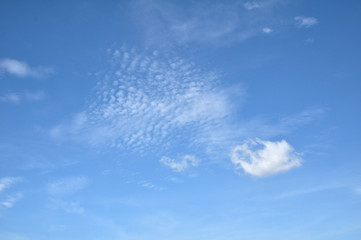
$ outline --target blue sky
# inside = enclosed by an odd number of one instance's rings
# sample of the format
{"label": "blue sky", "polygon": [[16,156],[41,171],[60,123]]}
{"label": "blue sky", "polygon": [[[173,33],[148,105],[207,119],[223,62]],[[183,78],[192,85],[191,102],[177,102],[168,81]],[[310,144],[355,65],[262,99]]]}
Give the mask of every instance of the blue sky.
{"label": "blue sky", "polygon": [[97,240],[208,239],[212,240],[309,239],[338,239],[359,240],[361,233],[361,169],[359,149],[361,140],[361,82],[361,27],[361,3],[357,1],[290,1],[285,0],[253,1],[144,1],[5,1],[0,2],[0,240],[88,239]]}

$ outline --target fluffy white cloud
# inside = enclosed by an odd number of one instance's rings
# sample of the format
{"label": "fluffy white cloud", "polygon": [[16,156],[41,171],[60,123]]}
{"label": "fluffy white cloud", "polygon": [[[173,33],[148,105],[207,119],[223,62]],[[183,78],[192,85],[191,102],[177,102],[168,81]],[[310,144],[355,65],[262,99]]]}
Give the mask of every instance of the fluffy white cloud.
{"label": "fluffy white cloud", "polygon": [[189,168],[189,166],[198,166],[200,160],[195,157],[196,156],[188,155],[184,155],[181,160],[178,161],[167,157],[162,157],[160,161],[163,164],[168,167],[177,172],[182,172]]}
{"label": "fluffy white cloud", "polygon": [[317,18],[311,17],[298,16],[293,19],[295,20],[298,27],[304,27],[308,28],[312,26],[317,24],[318,22]]}
{"label": "fluffy white cloud", "polygon": [[49,184],[48,183],[47,189],[50,194],[55,195],[66,195],[75,193],[79,191],[87,186],[89,182],[87,178],[85,177],[71,177],[67,178],[63,178]]}
{"label": "fluffy white cloud", "polygon": [[295,167],[301,166],[302,159],[300,158],[300,154],[296,153],[290,145],[284,140],[277,142],[265,141],[258,139],[248,140],[244,144],[236,146],[233,150],[231,155],[231,159],[233,163],[237,168],[237,169],[241,168],[248,174],[258,177],[262,177],[271,175],[287,171]]}
{"label": "fluffy white cloud", "polygon": [[39,78],[47,74],[52,72],[52,70],[48,68],[42,67],[31,68],[26,62],[18,61],[19,60],[5,58],[0,60],[0,72],[4,71],[10,74],[14,75],[18,77],[30,77]]}

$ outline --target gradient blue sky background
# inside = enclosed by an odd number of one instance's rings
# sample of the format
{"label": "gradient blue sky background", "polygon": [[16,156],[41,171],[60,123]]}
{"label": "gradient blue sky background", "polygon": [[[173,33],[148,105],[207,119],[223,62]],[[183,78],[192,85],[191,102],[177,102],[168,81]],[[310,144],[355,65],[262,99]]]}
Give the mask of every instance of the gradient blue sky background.
{"label": "gradient blue sky background", "polygon": [[361,235],[361,167],[360,160],[361,127],[361,65],[361,1],[310,1],[304,0],[230,1],[12,1],[2,0],[0,7],[0,240],[76,240],[80,239],[103,240],[194,240],[328,239],[359,240]]}

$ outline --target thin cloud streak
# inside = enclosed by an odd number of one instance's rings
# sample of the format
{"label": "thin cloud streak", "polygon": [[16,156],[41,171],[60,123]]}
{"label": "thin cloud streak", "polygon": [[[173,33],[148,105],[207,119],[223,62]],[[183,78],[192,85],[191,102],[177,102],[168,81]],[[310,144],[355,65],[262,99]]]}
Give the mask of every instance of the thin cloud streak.
{"label": "thin cloud streak", "polygon": [[5,72],[9,74],[14,76],[23,78],[28,77],[37,78],[41,78],[46,75],[49,74],[53,73],[53,70],[49,68],[45,67],[31,67],[25,62],[13,59],[6,58],[4,59],[0,59],[0,73]]}
{"label": "thin cloud streak", "polygon": [[42,91],[33,91],[35,92],[29,91],[25,91],[22,93],[7,93],[0,96],[0,101],[8,103],[17,104],[19,104],[25,101],[28,102],[38,102],[43,100],[44,98],[45,100],[45,93]]}
{"label": "thin cloud streak", "polygon": [[296,21],[296,25],[299,27],[304,27],[308,28],[313,26],[317,24],[318,24],[318,20],[316,18],[312,17],[310,17],[298,16],[293,19]]}
{"label": "thin cloud streak", "polygon": [[[208,4],[198,2],[192,5],[192,8],[178,8],[176,3],[167,3],[154,0],[150,1],[139,0],[132,2],[131,7],[134,12],[133,16],[137,26],[141,29],[145,36],[146,44],[164,46],[172,46],[175,44],[183,45],[192,44],[201,44],[222,45],[234,42],[241,42],[249,39],[262,33],[262,25],[273,23],[277,25],[276,17],[273,13],[272,7],[281,1],[249,1],[243,4],[239,1],[219,2]],[[249,10],[255,10],[262,7],[262,12]]]}
{"label": "thin cloud streak", "polygon": [[73,177],[63,178],[56,181],[48,184],[47,187],[47,191],[52,195],[70,195],[75,193],[81,190],[87,186],[89,182],[88,178],[82,176],[80,177]]}
{"label": "thin cloud streak", "polygon": [[1,202],[1,205],[6,208],[12,208],[14,205],[16,201],[20,200],[23,196],[21,193],[15,193],[17,194],[13,194],[6,197],[6,199]]}
{"label": "thin cloud streak", "polygon": [[12,186],[16,183],[22,180],[22,178],[18,177],[5,177],[0,179],[0,193],[1,193]]}

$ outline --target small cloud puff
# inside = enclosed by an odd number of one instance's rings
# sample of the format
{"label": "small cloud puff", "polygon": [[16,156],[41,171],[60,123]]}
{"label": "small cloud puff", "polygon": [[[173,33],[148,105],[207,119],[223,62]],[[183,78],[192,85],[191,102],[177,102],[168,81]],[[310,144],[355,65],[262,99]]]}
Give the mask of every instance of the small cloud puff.
{"label": "small cloud puff", "polygon": [[243,144],[235,147],[232,152],[231,157],[232,162],[236,167],[237,169],[241,168],[248,174],[258,177],[263,177],[280,173],[285,172],[295,167],[301,166],[302,159],[299,156],[300,154],[294,152],[293,148],[284,140],[277,142],[268,141],[264,141],[259,139],[249,140]]}
{"label": "small cloud puff", "polygon": [[298,27],[304,27],[308,28],[312,26],[317,24],[318,22],[317,18],[311,17],[298,16],[293,19],[295,20]]}
{"label": "small cloud puff", "polygon": [[260,8],[262,5],[260,3],[256,2],[251,2],[249,1],[243,4],[244,8],[248,10],[252,10],[258,8]]}
{"label": "small cloud puff", "polygon": [[5,58],[0,60],[0,72],[3,71],[7,72],[9,74],[19,77],[27,77],[40,78],[47,74],[52,73],[52,70],[48,68],[42,67],[37,67],[35,68],[29,67],[27,63],[25,62],[17,61],[19,60]]}
{"label": "small cloud puff", "polygon": [[266,27],[262,29],[262,32],[268,34],[273,32],[274,31],[270,28]]}
{"label": "small cloud puff", "polygon": [[179,172],[183,172],[191,166],[196,167],[199,163],[201,161],[194,156],[192,155],[186,155],[179,161],[177,161],[173,159],[166,157],[162,157],[160,161],[160,162],[166,166],[171,168],[174,171]]}

